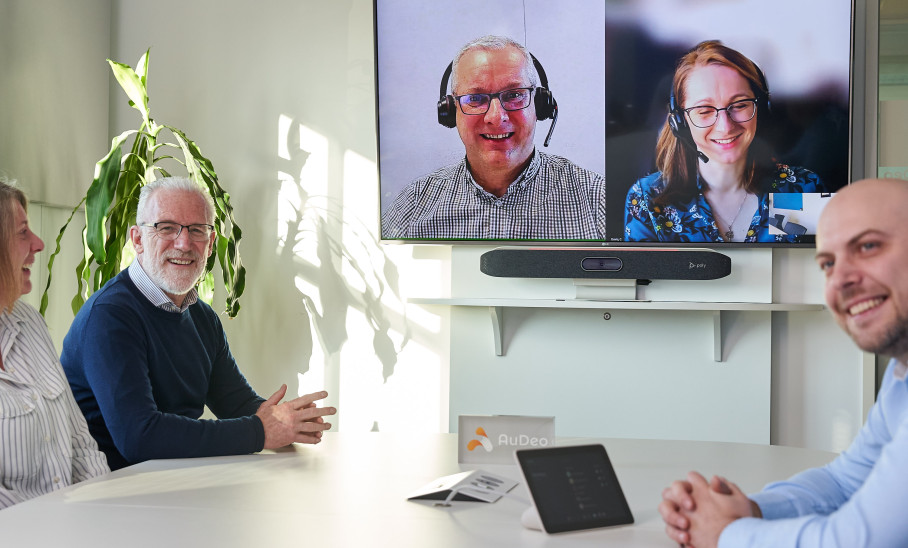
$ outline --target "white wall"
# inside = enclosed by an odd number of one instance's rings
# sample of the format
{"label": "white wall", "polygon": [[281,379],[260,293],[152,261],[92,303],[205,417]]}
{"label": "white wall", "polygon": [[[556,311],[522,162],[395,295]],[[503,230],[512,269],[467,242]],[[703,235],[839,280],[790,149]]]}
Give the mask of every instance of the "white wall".
{"label": "white wall", "polygon": [[[105,59],[109,56],[111,0],[0,0],[0,173],[16,179],[32,202],[29,213],[32,226],[45,241],[46,251],[37,257],[33,290],[25,300],[37,307],[47,281],[46,263],[52,253],[59,230],[92,181],[95,162],[109,149],[108,124],[108,68]],[[50,301],[48,324],[55,344],[59,347],[72,319],[70,300],[76,289],[74,273],[80,245],[81,216],[77,216],[63,243],[68,262],[58,269],[52,286],[58,296]]]}
{"label": "white wall", "polygon": [[78,202],[91,180],[95,162],[110,148],[107,129],[108,104],[106,79],[110,32],[110,0],[0,0],[0,158],[0,169],[19,180],[31,200],[73,206]]}
{"label": "white wall", "polygon": [[[250,274],[239,318],[224,322],[233,351],[256,390],[268,395],[283,381],[299,392],[327,386],[340,410],[340,429],[349,430],[445,431],[458,412],[513,412],[557,415],[559,433],[740,440],[738,427],[766,432],[774,443],[839,450],[860,426],[865,382],[862,356],[822,313],[732,313],[725,332],[732,341],[726,363],[712,362],[710,321],[701,314],[628,311],[606,326],[600,315],[578,311],[547,313],[520,312],[508,316],[508,356],[494,357],[488,314],[403,304],[408,296],[447,296],[475,278],[451,281],[452,269],[469,268],[463,252],[444,247],[380,246],[375,242],[379,199],[376,190],[372,21],[370,0],[276,0],[257,4],[238,0],[162,0],[152,3],[113,1],[111,50],[104,55],[133,65],[148,46],[152,47],[149,82],[152,113],[159,121],[183,128],[212,160],[233,199],[244,234],[241,250]],[[819,302],[818,281],[808,250],[776,250],[760,264],[740,287],[781,302]],[[82,172],[108,147],[109,136],[138,124],[119,89],[110,87],[111,120],[108,135],[90,138],[99,151]],[[666,358],[652,358],[651,332],[676,335],[664,340]],[[499,400],[464,397],[476,385],[504,396]],[[606,346],[615,348],[616,357],[590,363]],[[77,77],[86,79],[111,78],[88,71]],[[43,124],[28,129],[32,138],[46,130]],[[60,275],[69,275],[75,265],[60,265]],[[68,307],[69,293],[54,297]]]}
{"label": "white wall", "polygon": [[[873,385],[872,375],[866,380],[863,355],[832,322],[827,311],[795,312],[723,312],[724,362],[714,362],[712,313],[708,311],[611,310],[611,320],[603,320],[602,310],[506,309],[504,320],[505,356],[495,356],[488,309],[457,308],[452,312],[451,353],[451,429],[456,429],[457,414],[528,414],[555,415],[558,435],[714,440],[780,444],[839,450],[848,445],[863,421],[864,388]],[[734,270],[727,279],[700,282],[656,281],[646,288],[644,297],[657,300],[822,303],[822,279],[812,260],[812,249],[729,250]],[[452,297],[475,297],[571,299],[571,280],[492,279],[476,272],[481,248],[456,248]]]}

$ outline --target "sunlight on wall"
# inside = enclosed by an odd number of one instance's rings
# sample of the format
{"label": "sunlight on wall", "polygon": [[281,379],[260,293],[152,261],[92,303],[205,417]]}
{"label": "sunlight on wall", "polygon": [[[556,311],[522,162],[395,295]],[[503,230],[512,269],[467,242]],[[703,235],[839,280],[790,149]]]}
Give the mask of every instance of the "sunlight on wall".
{"label": "sunlight on wall", "polygon": [[279,117],[277,154],[292,167],[278,173],[280,184],[277,208],[277,253],[292,261],[295,272],[294,285],[307,308],[314,346],[307,372],[298,375],[301,394],[327,388],[340,412],[334,421],[343,431],[398,430],[438,432],[447,428],[447,335],[443,318],[447,311],[434,311],[406,305],[406,293],[421,296],[442,294],[447,288],[445,264],[436,260],[413,261],[411,246],[381,246],[377,236],[379,217],[376,163],[350,150],[342,151],[342,162],[330,155],[340,153],[337,144],[288,116]]}
{"label": "sunlight on wall", "polygon": [[[277,208],[277,227],[278,245],[276,251],[278,255],[284,254],[288,246],[293,256],[293,263],[303,269],[308,266],[317,269],[320,265],[318,253],[318,239],[313,236],[327,215],[325,208],[314,206],[311,195],[326,196],[328,184],[329,143],[327,138],[301,125],[294,127],[295,122],[289,117],[282,115],[278,121],[278,156],[300,168],[298,173],[278,172],[280,186]],[[336,401],[339,389],[326,374],[326,356],[321,344],[313,344],[308,369],[305,373],[298,374],[298,396],[327,388],[332,400]],[[317,285],[302,275],[295,275],[293,284],[299,293],[298,298],[303,299],[310,314],[308,326],[299,327],[316,331],[312,316],[323,314],[322,296]]]}
{"label": "sunlight on wall", "polygon": [[[287,116],[281,116],[279,123],[283,138],[279,139],[278,154],[283,158],[302,165],[298,174],[279,172],[278,176],[281,183],[278,199],[278,216],[277,233],[279,241],[278,254],[285,245],[291,245],[295,255],[318,267],[317,238],[305,236],[314,233],[316,224],[327,217],[324,201],[328,191],[328,176],[329,144],[327,138],[299,124],[298,143],[295,147],[289,144],[297,140],[291,128],[286,127],[290,120]],[[293,242],[287,241],[299,232],[299,237],[293,238]]]}
{"label": "sunlight on wall", "polygon": [[280,115],[278,121],[278,148],[277,155],[284,160],[291,160],[290,145],[288,137],[294,123],[291,117],[284,115]]}
{"label": "sunlight on wall", "polygon": [[342,275],[350,287],[356,291],[364,291],[368,289],[378,295],[382,295],[384,282],[383,276],[386,259],[383,254],[383,249],[377,244],[375,227],[377,223],[378,199],[378,184],[375,163],[351,151],[344,151],[344,183],[342,236],[345,252],[350,259],[342,264]]}
{"label": "sunlight on wall", "polygon": [[[417,307],[406,307],[405,300],[410,293],[423,294],[427,291],[437,291],[441,278],[441,265],[436,262],[413,280],[408,271],[415,264],[427,266],[404,255],[401,261],[393,261],[389,253],[393,246],[378,245],[379,198],[375,163],[351,151],[344,153],[343,215],[344,246],[351,259],[343,265],[342,273],[347,284],[361,291],[383,310],[381,318],[387,323],[375,331],[375,317],[369,319],[366,314],[351,311],[347,326],[349,341],[343,349],[341,378],[342,404],[347,413],[345,426],[358,430],[404,431],[439,431],[448,401],[438,395],[447,389],[446,359],[425,344],[439,337],[441,322],[438,316]],[[393,362],[389,362],[381,347],[382,343],[394,345]],[[412,310],[422,321],[415,322],[408,315]],[[421,334],[413,339],[414,329]],[[385,337],[383,342],[375,333]]]}
{"label": "sunlight on wall", "polygon": [[348,431],[362,431],[379,430],[385,432],[441,432],[442,421],[447,421],[447,400],[440,397],[443,388],[447,391],[447,383],[438,351],[413,342],[397,355],[394,372],[385,382],[382,375],[382,366],[372,345],[373,331],[363,315],[355,312],[348,315],[347,329],[350,339],[342,351],[340,377],[341,395],[339,408],[343,410],[343,430]]}
{"label": "sunlight on wall", "polygon": [[392,401],[385,398],[383,387],[382,365],[375,352],[372,342],[373,330],[362,313],[354,312],[347,316],[346,330],[350,340],[343,348],[341,358],[340,384],[341,388],[339,409],[343,409],[343,428],[347,431],[369,431],[374,429],[385,431],[385,426],[380,419],[383,411],[387,411]]}

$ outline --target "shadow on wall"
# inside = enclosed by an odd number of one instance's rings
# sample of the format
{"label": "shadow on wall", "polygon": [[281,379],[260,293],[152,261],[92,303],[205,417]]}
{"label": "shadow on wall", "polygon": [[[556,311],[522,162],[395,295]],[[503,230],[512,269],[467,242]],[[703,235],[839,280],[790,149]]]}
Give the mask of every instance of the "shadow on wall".
{"label": "shadow on wall", "polygon": [[[385,257],[374,237],[349,225],[354,230],[341,230],[343,236],[336,235],[332,225],[345,224],[343,220],[338,219],[333,223],[319,212],[331,216],[331,209],[309,204],[319,201],[316,197],[310,197],[302,187],[297,185],[303,206],[293,228],[288,221],[288,242],[297,242],[300,237],[315,236],[317,263],[306,261],[293,252],[293,245],[285,245],[280,256],[280,265],[293,272],[294,280],[299,278],[317,286],[321,307],[312,297],[296,288],[326,358],[336,355],[347,341],[347,321],[350,310],[359,310],[372,328],[372,347],[382,367],[382,376],[385,381],[393,374],[398,352],[390,336],[391,322],[382,303],[382,298],[387,290],[399,300],[398,275],[396,266]],[[365,251],[380,254],[384,268],[377,272],[371,264],[362,264],[351,250],[352,246],[359,246]],[[302,229],[307,213],[315,211],[313,233]],[[352,233],[366,238],[347,241],[342,237]],[[410,338],[407,334],[402,345]]]}
{"label": "shadow on wall", "polygon": [[[408,322],[387,309],[388,302],[401,302],[397,266],[386,256],[373,232],[359,218],[350,214],[350,205],[330,195],[334,182],[349,178],[334,161],[329,163],[327,146],[307,150],[307,143],[299,144],[298,121],[288,124],[286,162],[281,167],[280,188],[276,197],[271,191],[260,197],[277,204],[277,211],[263,203],[261,211],[273,211],[266,218],[277,219],[277,247],[268,227],[260,227],[263,235],[258,265],[271,265],[276,271],[262,277],[271,280],[270,287],[256,289],[264,301],[259,307],[261,320],[255,327],[257,348],[261,349],[262,363],[258,373],[266,378],[269,386],[289,383],[313,369],[314,380],[322,374],[312,360],[324,360],[325,380],[314,387],[307,384],[302,391],[324,387],[331,392],[340,390],[327,379],[337,379],[339,371],[329,369],[340,367],[340,354],[348,340],[351,324],[366,325],[371,333],[372,353],[357,349],[352,352],[360,359],[374,359],[385,383],[394,372],[399,353],[410,339]],[[326,188],[329,195],[311,192],[307,188]],[[405,326],[397,344],[390,333],[401,333],[401,326]],[[298,393],[302,387],[291,384],[289,393]],[[360,329],[355,336],[363,337]],[[363,345],[365,339],[354,344]]]}

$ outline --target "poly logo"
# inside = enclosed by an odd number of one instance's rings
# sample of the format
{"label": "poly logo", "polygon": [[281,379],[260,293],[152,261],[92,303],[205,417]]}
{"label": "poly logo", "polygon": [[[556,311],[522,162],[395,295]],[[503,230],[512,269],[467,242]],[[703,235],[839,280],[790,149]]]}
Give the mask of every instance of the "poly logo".
{"label": "poly logo", "polygon": [[491,442],[486,433],[482,427],[478,427],[475,432],[479,439],[473,439],[468,442],[467,447],[469,451],[473,451],[476,447],[482,446],[487,452],[491,452],[493,450],[493,446]]}

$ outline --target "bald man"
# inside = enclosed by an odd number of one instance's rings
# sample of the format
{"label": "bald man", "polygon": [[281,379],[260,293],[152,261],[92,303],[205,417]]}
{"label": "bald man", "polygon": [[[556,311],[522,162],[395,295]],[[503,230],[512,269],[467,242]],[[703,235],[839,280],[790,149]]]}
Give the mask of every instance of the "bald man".
{"label": "bald man", "polygon": [[696,471],[665,489],[659,509],[669,537],[681,544],[699,548],[759,546],[842,547],[878,546],[883,547],[908,546],[908,396],[908,243],[904,236],[904,219],[908,206],[908,181],[890,180],[863,180],[838,191],[822,213],[818,226],[816,261],[825,278],[825,299],[834,319],[863,351],[892,356],[876,401],[862,429],[850,447],[828,465],[800,473],[786,481],[774,483],[748,498],[730,481],[714,476],[709,482]]}

